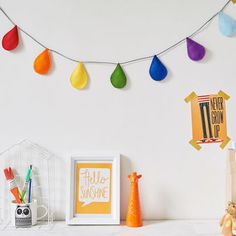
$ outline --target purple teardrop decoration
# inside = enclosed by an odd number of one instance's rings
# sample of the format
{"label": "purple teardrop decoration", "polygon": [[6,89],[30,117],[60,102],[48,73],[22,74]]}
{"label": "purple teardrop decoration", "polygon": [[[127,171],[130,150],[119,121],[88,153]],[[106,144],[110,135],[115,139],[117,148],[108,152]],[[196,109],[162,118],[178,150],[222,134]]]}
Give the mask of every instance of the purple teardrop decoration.
{"label": "purple teardrop decoration", "polygon": [[194,61],[198,61],[204,58],[205,54],[205,48],[201,45],[193,40],[189,38],[186,38],[187,44],[187,50],[189,58]]}

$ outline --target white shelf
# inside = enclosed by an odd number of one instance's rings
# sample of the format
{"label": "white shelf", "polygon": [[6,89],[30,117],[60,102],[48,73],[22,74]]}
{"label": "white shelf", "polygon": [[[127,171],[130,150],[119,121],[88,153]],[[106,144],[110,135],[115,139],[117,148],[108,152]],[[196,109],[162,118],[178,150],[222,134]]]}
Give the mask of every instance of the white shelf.
{"label": "white shelf", "polygon": [[27,229],[16,229],[9,226],[4,229],[6,230],[0,231],[0,236],[41,236],[82,236],[136,236],[202,236],[220,236],[219,221],[217,220],[170,220],[166,221],[145,221],[143,227],[137,228],[131,228],[124,225],[124,221],[120,226],[67,226],[65,222],[59,221],[55,222],[48,228],[37,226]]}

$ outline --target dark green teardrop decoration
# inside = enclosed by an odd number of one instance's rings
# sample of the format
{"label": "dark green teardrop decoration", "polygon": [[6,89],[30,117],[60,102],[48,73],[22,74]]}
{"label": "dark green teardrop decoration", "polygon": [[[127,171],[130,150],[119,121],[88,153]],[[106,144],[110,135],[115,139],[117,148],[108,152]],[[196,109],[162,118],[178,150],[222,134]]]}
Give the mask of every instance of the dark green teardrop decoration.
{"label": "dark green teardrop decoration", "polygon": [[119,88],[120,89],[125,87],[127,82],[127,79],[125,74],[120,64],[118,63],[113,73],[112,74],[110,79],[112,84],[115,88]]}

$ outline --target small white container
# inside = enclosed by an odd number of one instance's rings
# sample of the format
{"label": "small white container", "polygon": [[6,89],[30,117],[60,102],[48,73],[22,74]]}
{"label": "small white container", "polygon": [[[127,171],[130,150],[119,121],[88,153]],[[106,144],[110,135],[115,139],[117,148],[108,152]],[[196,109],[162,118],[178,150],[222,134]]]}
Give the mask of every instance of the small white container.
{"label": "small white container", "polygon": [[[14,201],[11,202],[11,224],[16,227],[30,227],[37,224],[37,221],[41,219],[47,215],[48,213],[48,209],[46,206],[42,205],[39,205],[38,207],[37,201],[38,200],[34,199],[29,203],[19,204]],[[44,209],[44,213],[43,215],[38,217],[37,214],[39,208],[43,208]]]}

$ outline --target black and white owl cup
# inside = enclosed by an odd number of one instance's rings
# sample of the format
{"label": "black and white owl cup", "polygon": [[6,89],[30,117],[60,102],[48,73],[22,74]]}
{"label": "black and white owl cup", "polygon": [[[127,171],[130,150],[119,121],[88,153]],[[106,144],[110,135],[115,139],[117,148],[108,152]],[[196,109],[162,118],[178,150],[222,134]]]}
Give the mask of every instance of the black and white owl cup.
{"label": "black and white owl cup", "polygon": [[[29,203],[21,204],[19,204],[14,201],[11,202],[11,222],[13,226],[18,227],[30,227],[37,224],[37,221],[43,219],[48,213],[48,209],[46,206],[42,205],[39,205],[38,207],[37,201],[38,200],[34,199]],[[38,216],[38,210],[39,208],[43,208],[44,214],[40,216]]]}

